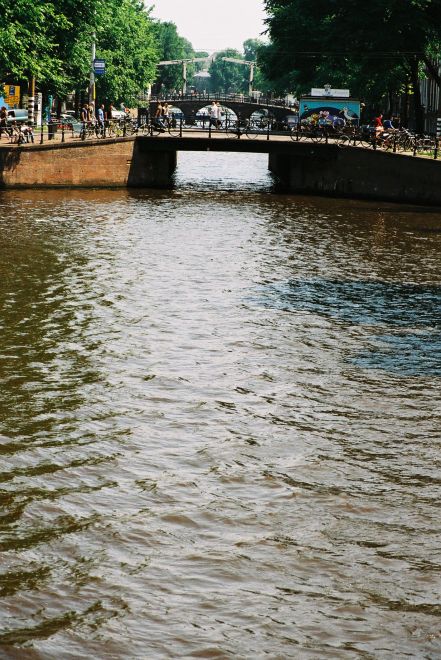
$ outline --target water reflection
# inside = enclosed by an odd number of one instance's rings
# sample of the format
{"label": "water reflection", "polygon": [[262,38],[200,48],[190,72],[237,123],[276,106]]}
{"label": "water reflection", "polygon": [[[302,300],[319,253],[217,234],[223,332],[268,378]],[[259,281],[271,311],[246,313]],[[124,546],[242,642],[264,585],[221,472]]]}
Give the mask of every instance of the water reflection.
{"label": "water reflection", "polygon": [[345,324],[358,324],[367,327],[383,326],[390,329],[406,328],[406,333],[372,335],[372,347],[353,356],[349,361],[363,368],[381,369],[401,375],[414,376],[428,375],[441,376],[441,286],[371,281],[343,281],[320,279],[312,280],[297,280],[267,285],[259,289],[258,295],[249,299],[256,303],[290,312],[304,311],[334,319]]}
{"label": "water reflection", "polygon": [[302,310],[334,318],[346,323],[354,323],[368,325],[384,325],[417,328],[441,328],[441,286],[418,285],[372,281],[341,281],[321,279],[311,280],[296,280],[268,285],[260,290],[258,300],[267,305],[276,306],[287,311]]}
{"label": "water reflection", "polygon": [[441,562],[439,524],[439,392],[440,286],[439,235],[419,229],[440,227],[439,215],[406,207],[273,195],[265,158],[198,154],[182,156],[174,191],[102,191],[0,192],[0,369],[2,379],[0,397],[0,656],[7,658],[147,658],[214,657],[274,658],[437,657],[439,648],[437,603]]}

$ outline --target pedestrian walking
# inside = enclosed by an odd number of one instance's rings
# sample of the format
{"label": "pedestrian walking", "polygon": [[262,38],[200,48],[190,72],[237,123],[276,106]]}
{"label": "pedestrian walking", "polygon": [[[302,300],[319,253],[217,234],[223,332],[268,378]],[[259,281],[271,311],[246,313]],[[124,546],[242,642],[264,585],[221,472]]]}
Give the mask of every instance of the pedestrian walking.
{"label": "pedestrian walking", "polygon": [[0,140],[3,132],[9,137],[9,133],[7,125],[7,120],[8,116],[7,109],[4,105],[0,111]]}
{"label": "pedestrian walking", "polygon": [[105,135],[105,108],[104,104],[102,104],[98,107],[97,114],[97,119],[100,135],[103,136]]}
{"label": "pedestrian walking", "polygon": [[209,127],[213,126],[217,129],[219,129],[221,123],[220,118],[220,104],[215,102],[217,101],[213,101],[209,111],[210,112]]}

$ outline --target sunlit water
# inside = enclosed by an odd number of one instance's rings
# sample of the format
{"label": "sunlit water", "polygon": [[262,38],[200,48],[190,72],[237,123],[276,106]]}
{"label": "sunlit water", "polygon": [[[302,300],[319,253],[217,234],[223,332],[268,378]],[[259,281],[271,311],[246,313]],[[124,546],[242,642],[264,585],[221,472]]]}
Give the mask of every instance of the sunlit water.
{"label": "sunlit water", "polygon": [[174,191],[0,192],[0,458],[0,658],[92,658],[441,658],[440,405],[441,369],[441,214],[431,209],[273,194],[264,156],[208,154],[182,155]]}

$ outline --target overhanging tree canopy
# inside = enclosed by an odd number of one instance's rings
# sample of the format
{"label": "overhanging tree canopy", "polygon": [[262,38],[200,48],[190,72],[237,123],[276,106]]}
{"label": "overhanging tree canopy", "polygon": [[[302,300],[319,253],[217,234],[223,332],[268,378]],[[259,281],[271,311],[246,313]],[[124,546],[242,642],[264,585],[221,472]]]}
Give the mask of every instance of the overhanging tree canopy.
{"label": "overhanging tree canopy", "polygon": [[274,0],[265,0],[269,17],[267,21],[271,43],[262,53],[261,62],[267,76],[274,81],[274,87],[280,91],[306,91],[309,86],[329,83],[335,86],[348,86],[355,95],[368,95],[379,103],[387,94],[398,93],[409,80],[417,94],[419,73],[425,68],[432,68],[432,59],[440,55],[441,33],[441,0],[370,0],[368,4],[359,0]]}

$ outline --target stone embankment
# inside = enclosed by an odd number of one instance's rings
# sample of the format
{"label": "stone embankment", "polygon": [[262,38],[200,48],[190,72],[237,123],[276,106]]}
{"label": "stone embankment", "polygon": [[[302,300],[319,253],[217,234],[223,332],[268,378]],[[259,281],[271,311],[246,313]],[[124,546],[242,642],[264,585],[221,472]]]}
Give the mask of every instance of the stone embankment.
{"label": "stone embankment", "polygon": [[181,137],[136,137],[97,139],[85,141],[76,140],[19,146],[6,144],[0,145],[0,188],[62,187],[143,187],[157,188],[170,186],[179,151],[204,152],[208,151],[268,153],[270,170],[276,175],[284,190],[294,193],[373,199],[397,202],[441,206],[441,161],[354,147],[342,149],[335,143],[317,144],[307,141],[295,142],[279,136],[267,140],[229,139],[222,134],[216,134],[210,139],[205,132]]}

